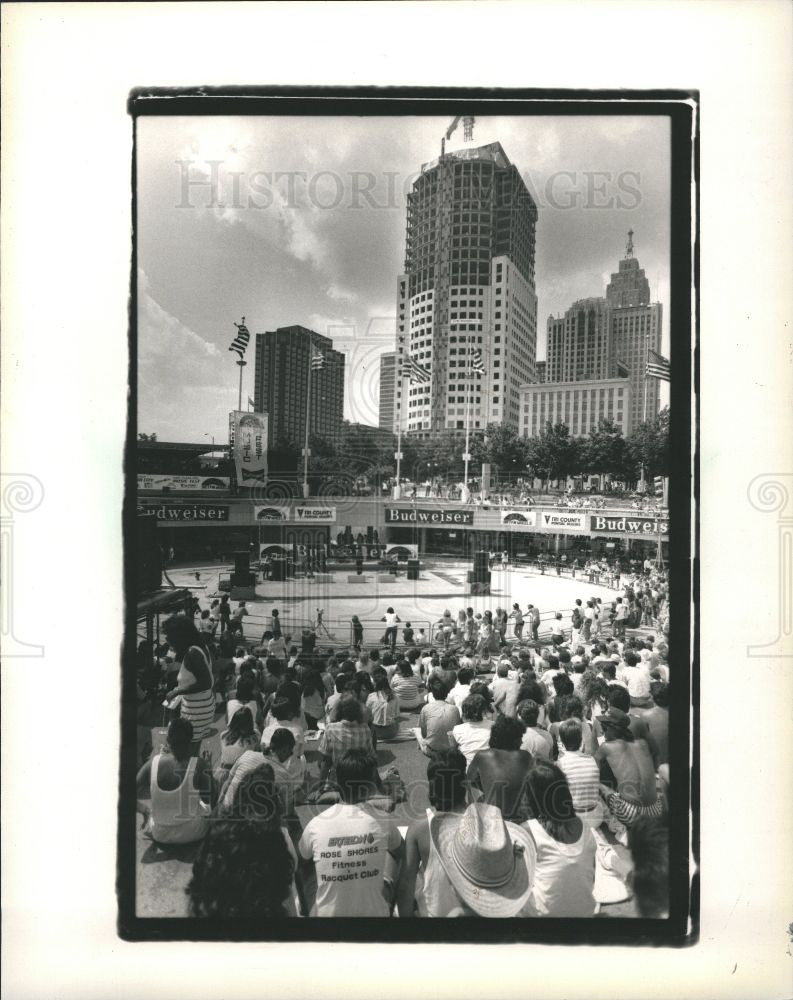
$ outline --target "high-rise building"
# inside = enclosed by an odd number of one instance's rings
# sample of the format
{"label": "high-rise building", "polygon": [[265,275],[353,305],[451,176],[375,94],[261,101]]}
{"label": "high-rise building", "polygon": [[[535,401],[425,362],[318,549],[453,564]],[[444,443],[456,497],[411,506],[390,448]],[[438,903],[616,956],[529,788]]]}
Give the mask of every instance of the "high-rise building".
{"label": "high-rise building", "polygon": [[[449,153],[423,166],[408,196],[405,271],[397,280],[397,356],[409,356],[432,374],[430,384],[396,384],[396,411],[403,430],[425,437],[450,429],[462,432],[467,424],[472,430],[496,422],[520,426],[520,385],[535,378],[536,337],[535,246],[537,208],[516,167],[511,164],[499,142]],[[471,366],[471,352],[480,350],[483,373],[477,373]]]}
{"label": "high-rise building", "polygon": [[310,357],[323,354],[324,366],[311,372],[310,433],[332,440],[338,437],[342,427],[344,398],[344,355],[334,349],[331,339],[301,326],[288,326],[256,335],[254,399],[256,411],[269,414],[269,445],[288,440],[294,445],[302,445],[305,433],[307,394]]}
{"label": "high-rise building", "polygon": [[645,378],[648,351],[661,352],[662,308],[661,303],[651,303],[649,282],[634,253],[633,230],[629,230],[624,258],[619,263],[618,272],[612,273],[610,282],[606,289],[606,301],[611,311],[612,339],[617,356],[627,366],[631,387],[631,425],[634,429],[645,419],[651,420],[658,414],[660,403],[660,382],[655,378]]}
{"label": "high-rise building", "polygon": [[546,381],[546,361],[535,361],[535,381],[538,383],[542,383]]}
{"label": "high-rise building", "polygon": [[546,382],[593,380],[616,377],[617,373],[617,362],[611,323],[611,312],[605,298],[589,298],[575,301],[562,317],[549,316],[547,323],[546,364]]}
{"label": "high-rise building", "polygon": [[396,382],[397,361],[398,355],[396,351],[385,353],[380,356],[379,385],[379,414],[378,425],[382,430],[393,431],[395,426]]}

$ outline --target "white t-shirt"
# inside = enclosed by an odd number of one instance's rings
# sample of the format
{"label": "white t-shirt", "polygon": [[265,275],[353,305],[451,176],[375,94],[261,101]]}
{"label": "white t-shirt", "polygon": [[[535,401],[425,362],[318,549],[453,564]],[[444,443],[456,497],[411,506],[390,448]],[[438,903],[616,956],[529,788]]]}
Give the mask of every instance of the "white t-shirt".
{"label": "white t-shirt", "polygon": [[481,721],[467,721],[453,727],[452,732],[455,741],[460,751],[466,759],[466,765],[470,766],[474,756],[480,750],[489,747],[490,732],[494,721],[485,719]]}
{"label": "white t-shirt", "polygon": [[402,842],[398,827],[385,824],[367,804],[337,804],[314,817],[306,826],[299,844],[299,852],[303,858],[315,861],[317,888],[316,900],[309,915],[323,917],[388,917],[389,911],[382,890],[387,850],[396,851]]}

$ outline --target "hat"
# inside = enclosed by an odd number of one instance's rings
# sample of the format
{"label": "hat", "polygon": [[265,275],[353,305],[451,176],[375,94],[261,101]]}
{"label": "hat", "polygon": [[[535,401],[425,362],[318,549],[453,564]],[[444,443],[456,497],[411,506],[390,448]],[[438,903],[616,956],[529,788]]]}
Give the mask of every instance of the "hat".
{"label": "hat", "polygon": [[621,730],[630,731],[630,723],[628,714],[620,709],[611,706],[608,711],[597,717],[601,725],[609,725]]}
{"label": "hat", "polygon": [[527,902],[532,891],[536,861],[536,847],[528,830],[514,823],[505,821],[499,807],[478,800],[467,807],[463,815],[445,814],[433,816],[430,821],[430,836],[449,880],[462,901],[479,915],[487,917],[515,917]]}

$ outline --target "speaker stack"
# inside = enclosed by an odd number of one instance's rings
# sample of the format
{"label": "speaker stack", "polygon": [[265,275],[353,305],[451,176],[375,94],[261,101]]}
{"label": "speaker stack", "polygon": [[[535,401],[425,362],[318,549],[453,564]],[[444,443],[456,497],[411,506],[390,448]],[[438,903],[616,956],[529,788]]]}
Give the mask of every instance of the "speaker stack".
{"label": "speaker stack", "polygon": [[418,559],[411,559],[413,558],[407,560],[407,580],[419,580],[419,570],[420,564]]}
{"label": "speaker stack", "polygon": [[473,570],[468,572],[468,582],[470,586],[470,591],[472,595],[489,595],[491,584],[491,573],[489,569],[489,553],[486,551],[476,551],[474,555]]}

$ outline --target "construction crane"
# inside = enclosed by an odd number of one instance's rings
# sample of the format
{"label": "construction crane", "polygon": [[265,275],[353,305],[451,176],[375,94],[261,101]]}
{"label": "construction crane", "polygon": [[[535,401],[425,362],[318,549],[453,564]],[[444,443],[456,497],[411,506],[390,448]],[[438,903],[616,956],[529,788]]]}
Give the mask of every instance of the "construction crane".
{"label": "construction crane", "polygon": [[463,139],[465,143],[473,139],[473,128],[475,120],[474,116],[462,116],[458,115],[452,121],[442,139],[441,150],[441,155],[445,154],[445,144],[452,136],[461,120],[463,124]]}

